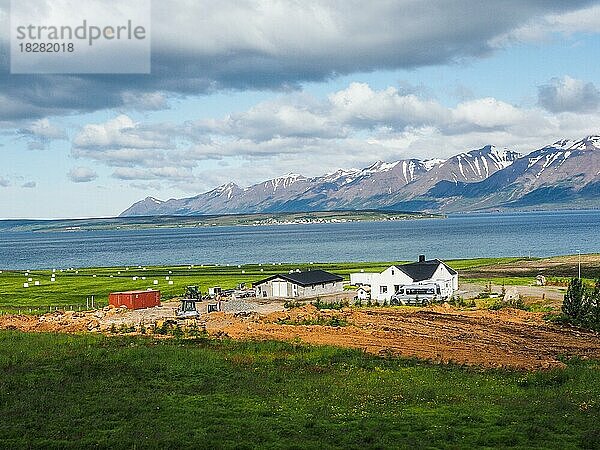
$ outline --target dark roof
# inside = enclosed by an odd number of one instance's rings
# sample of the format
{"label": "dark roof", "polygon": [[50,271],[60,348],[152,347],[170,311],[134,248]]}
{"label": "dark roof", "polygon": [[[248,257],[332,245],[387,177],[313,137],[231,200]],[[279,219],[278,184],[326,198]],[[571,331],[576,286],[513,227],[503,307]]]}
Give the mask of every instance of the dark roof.
{"label": "dark roof", "polygon": [[312,271],[300,272],[296,272],[285,274],[278,274],[259,281],[253,284],[255,285],[270,281],[276,278],[282,278],[286,280],[303,286],[307,286],[325,283],[336,282],[343,281],[343,277],[321,270],[310,270]]}
{"label": "dark roof", "polygon": [[422,262],[418,262],[400,265],[395,267],[397,267],[409,276],[416,282],[427,280],[431,278],[440,265],[442,265],[453,275],[457,273],[457,272],[438,259],[430,260]]}

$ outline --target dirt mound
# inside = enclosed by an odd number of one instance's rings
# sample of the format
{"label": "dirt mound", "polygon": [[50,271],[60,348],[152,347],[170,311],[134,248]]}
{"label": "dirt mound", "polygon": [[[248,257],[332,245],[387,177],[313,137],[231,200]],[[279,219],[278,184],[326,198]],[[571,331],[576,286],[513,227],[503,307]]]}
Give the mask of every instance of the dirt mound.
{"label": "dirt mound", "polygon": [[[207,322],[207,328],[210,332],[223,331],[230,337],[241,339],[271,339],[290,340],[299,339],[308,343],[334,345],[357,348],[376,354],[389,354],[423,358],[443,363],[450,362],[487,367],[506,367],[524,369],[535,369],[557,367],[564,365],[557,359],[560,355],[600,358],[600,342],[598,334],[549,324],[543,321],[541,314],[509,309],[498,311],[460,311],[442,307],[416,309],[412,308],[397,308],[351,309],[339,311],[319,311],[309,306],[266,316],[262,321],[222,320],[216,325],[210,316]],[[294,322],[301,323],[304,319],[317,320],[330,315],[343,319],[347,326],[289,325]]]}
{"label": "dirt mound", "polygon": [[342,311],[332,310],[320,310],[311,304],[285,311],[280,311],[269,314],[263,318],[262,322],[267,323],[284,323],[291,324],[314,323],[325,322],[332,318],[349,318],[348,314]]}
{"label": "dirt mound", "polygon": [[93,314],[87,313],[78,313],[77,312],[58,312],[41,316],[21,315],[12,315],[0,316],[0,329],[11,329],[29,332],[72,332],[99,331],[100,323],[98,319]]}
{"label": "dirt mound", "polygon": [[[542,314],[510,309],[496,311],[480,310],[460,311],[446,304],[425,308],[345,308],[341,310],[320,310],[311,305],[290,310],[261,315],[255,312],[219,312],[201,315],[200,323],[212,335],[243,339],[301,340],[313,344],[322,344],[356,348],[375,354],[424,358],[441,363],[451,362],[486,367],[506,367],[522,369],[537,369],[563,366],[558,356],[573,356],[600,359],[600,335],[589,331],[550,324],[544,321]],[[174,310],[167,308],[155,308],[147,311],[100,311],[84,313],[59,312],[42,316],[0,316],[0,329],[12,329],[37,332],[70,332],[105,331],[113,324],[141,323],[146,320],[174,318]]]}

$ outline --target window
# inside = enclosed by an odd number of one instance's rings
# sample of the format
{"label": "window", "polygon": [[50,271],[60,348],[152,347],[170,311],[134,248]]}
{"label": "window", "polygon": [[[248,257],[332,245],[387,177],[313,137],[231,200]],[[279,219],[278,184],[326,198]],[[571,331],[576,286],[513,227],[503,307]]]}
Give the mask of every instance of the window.
{"label": "window", "polygon": [[393,277],[395,273],[393,269],[391,270],[391,274]]}
{"label": "window", "polygon": [[380,286],[380,294],[386,294],[387,292],[387,286]]}
{"label": "window", "polygon": [[414,288],[410,289],[406,289],[406,294],[409,295],[428,295],[435,294],[435,292],[433,288]]}

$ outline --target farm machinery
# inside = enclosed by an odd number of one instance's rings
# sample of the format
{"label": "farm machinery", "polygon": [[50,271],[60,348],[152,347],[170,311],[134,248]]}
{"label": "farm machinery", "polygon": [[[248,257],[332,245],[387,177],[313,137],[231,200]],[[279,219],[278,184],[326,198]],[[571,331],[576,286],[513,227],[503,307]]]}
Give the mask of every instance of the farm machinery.
{"label": "farm machinery", "polygon": [[199,313],[196,307],[196,303],[202,300],[202,296],[200,290],[198,286],[187,286],[184,296],[180,301],[180,305],[176,312],[176,317],[180,319],[185,319],[198,318],[200,314]]}

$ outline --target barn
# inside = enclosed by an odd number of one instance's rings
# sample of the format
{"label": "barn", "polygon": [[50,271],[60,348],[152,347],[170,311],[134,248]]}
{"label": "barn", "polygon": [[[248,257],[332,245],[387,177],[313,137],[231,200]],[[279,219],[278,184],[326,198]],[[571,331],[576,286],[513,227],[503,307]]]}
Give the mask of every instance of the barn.
{"label": "barn", "polygon": [[109,294],[109,305],[116,307],[125,307],[128,309],[141,309],[160,306],[160,291],[152,290],[141,290],[139,291],[116,292]]}
{"label": "barn", "polygon": [[335,294],[343,292],[343,277],[321,270],[311,270],[303,272],[298,271],[287,274],[277,274],[257,282],[253,284],[257,298],[308,298],[323,295]]}

